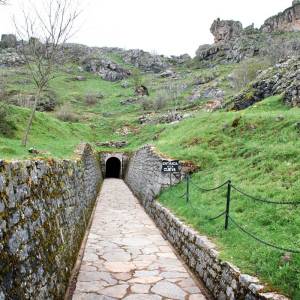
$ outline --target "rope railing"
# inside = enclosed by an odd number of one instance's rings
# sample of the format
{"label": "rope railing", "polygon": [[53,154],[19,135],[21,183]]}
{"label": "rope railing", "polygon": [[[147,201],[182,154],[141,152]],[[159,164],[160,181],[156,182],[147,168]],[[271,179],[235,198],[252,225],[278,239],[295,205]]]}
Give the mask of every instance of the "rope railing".
{"label": "rope railing", "polygon": [[263,240],[247,230],[237,222],[231,217],[230,212],[231,194],[233,190],[246,197],[258,202],[269,204],[280,205],[300,205],[300,201],[277,201],[266,199],[262,199],[251,195],[239,188],[232,184],[231,180],[227,180],[227,181],[215,187],[211,188],[204,188],[199,186],[192,181],[190,175],[186,175],[185,179],[186,181],[186,192],[179,198],[186,197],[186,203],[195,211],[199,211],[203,212],[203,210],[193,205],[190,194],[190,185],[191,185],[201,192],[210,192],[215,191],[227,186],[226,201],[226,206],[224,211],[214,217],[206,217],[209,222],[213,221],[225,216],[225,230],[227,230],[229,226],[229,221],[233,224],[243,233],[257,241],[267,246],[278,250],[287,252],[300,254],[300,250],[296,249],[291,249],[279,246]]}

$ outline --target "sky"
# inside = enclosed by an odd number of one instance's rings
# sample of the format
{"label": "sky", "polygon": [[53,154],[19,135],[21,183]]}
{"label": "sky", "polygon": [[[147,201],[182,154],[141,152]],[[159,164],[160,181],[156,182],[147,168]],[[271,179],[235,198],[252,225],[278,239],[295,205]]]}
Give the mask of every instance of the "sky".
{"label": "sky", "polygon": [[[265,19],[291,6],[292,0],[169,0],[82,0],[82,13],[77,25],[77,33],[72,38],[71,42],[81,43],[90,46],[105,46],[129,49],[140,49],[166,55],[178,55],[187,53],[193,56],[200,45],[213,43],[213,37],[210,32],[210,26],[215,18],[239,20],[245,27],[253,23],[257,27],[261,26]],[[14,33],[15,29],[12,19],[15,14],[17,19],[21,4],[29,0],[10,0],[10,5],[0,8],[0,33]],[[41,0],[30,0],[38,4]]]}

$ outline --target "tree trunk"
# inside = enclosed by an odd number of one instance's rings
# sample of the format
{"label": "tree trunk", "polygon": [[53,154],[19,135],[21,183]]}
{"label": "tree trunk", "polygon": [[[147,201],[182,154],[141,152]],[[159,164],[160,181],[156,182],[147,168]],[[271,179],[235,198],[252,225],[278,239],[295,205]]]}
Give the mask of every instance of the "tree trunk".
{"label": "tree trunk", "polygon": [[40,97],[41,92],[39,89],[35,97],[34,105],[31,112],[30,117],[28,121],[27,128],[26,128],[24,136],[22,141],[22,145],[25,147],[27,146],[28,138],[32,125],[36,110],[38,102]]}

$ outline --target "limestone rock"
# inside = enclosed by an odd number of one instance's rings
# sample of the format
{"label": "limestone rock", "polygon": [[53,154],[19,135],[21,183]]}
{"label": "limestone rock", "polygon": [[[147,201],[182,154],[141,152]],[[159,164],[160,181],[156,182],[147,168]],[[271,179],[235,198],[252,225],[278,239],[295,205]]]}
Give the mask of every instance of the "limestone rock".
{"label": "limestone rock", "polygon": [[1,46],[3,48],[15,48],[17,44],[17,40],[15,35],[13,34],[2,34],[1,39],[0,47]]}
{"label": "limestone rock", "polygon": [[299,0],[295,0],[294,2],[293,0],[293,6],[288,8],[284,11],[278,14],[267,19],[264,23],[261,28],[261,31],[266,32],[277,32],[275,31],[284,32],[300,31],[300,4]]}
{"label": "limestone rock", "polygon": [[234,104],[233,107],[234,110],[241,110],[246,108],[270,96],[276,95],[283,94],[283,102],[292,107],[300,107],[300,62],[299,58],[293,58],[276,65],[260,73],[256,79],[256,80],[251,83],[249,87],[245,89],[233,99]]}
{"label": "limestone rock", "polygon": [[149,52],[142,51],[144,50],[134,49],[136,50],[130,50],[126,51],[122,54],[123,60],[127,63],[131,64],[138,68],[139,68],[144,71],[150,71],[156,73],[158,73],[168,68],[170,64],[167,58],[161,55],[154,54],[150,54]]}
{"label": "limestone rock", "polygon": [[240,36],[243,30],[243,27],[241,23],[242,22],[230,20],[220,20],[218,17],[213,23],[210,30],[213,35],[214,35],[215,43],[227,41],[229,41],[235,38]]}
{"label": "limestone rock", "polygon": [[102,57],[101,58],[87,57],[82,62],[83,67],[86,71],[91,72],[97,74],[103,79],[109,81],[113,81],[111,82],[122,80],[129,77],[131,73],[130,71],[125,69],[117,64],[106,58]]}
{"label": "limestone rock", "polygon": [[167,70],[159,74],[160,77],[165,78],[176,78],[176,73],[170,69],[167,69]]}

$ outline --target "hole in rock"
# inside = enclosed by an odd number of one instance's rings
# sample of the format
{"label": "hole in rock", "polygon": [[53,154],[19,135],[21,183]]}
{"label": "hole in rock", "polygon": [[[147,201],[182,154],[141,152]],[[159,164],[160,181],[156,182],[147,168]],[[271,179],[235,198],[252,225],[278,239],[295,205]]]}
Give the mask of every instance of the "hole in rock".
{"label": "hole in rock", "polygon": [[106,163],[106,178],[120,178],[121,164],[120,160],[119,159],[115,157],[112,157],[108,159]]}

